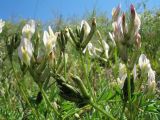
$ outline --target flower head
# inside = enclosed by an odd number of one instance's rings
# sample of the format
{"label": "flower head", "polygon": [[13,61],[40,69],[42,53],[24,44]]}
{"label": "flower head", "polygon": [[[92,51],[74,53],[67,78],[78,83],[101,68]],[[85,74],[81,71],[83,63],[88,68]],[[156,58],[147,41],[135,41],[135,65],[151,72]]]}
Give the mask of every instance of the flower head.
{"label": "flower head", "polygon": [[33,54],[33,50],[34,52],[33,47],[31,41],[26,38],[22,37],[21,42],[18,48],[18,53],[19,57],[21,60],[23,62],[27,65],[29,66],[30,65],[30,61]]}
{"label": "flower head", "polygon": [[148,72],[151,68],[150,62],[148,58],[147,60],[147,57],[143,54],[141,54],[139,58],[138,64],[139,64],[140,69],[146,73],[148,73]]}
{"label": "flower head", "polygon": [[29,20],[27,24],[26,23],[22,30],[22,33],[23,37],[27,37],[25,38],[31,39],[32,37],[35,32],[35,21],[33,20]]}
{"label": "flower head", "polygon": [[96,53],[96,49],[91,42],[89,42],[86,47],[83,51],[83,53],[87,52],[85,51],[88,50],[90,56],[96,56],[97,54]]}
{"label": "flower head", "polygon": [[[48,27],[48,31],[44,31],[44,34],[43,34],[43,42],[46,48],[46,53],[49,55],[52,51],[56,44],[57,35],[55,35],[50,26]],[[49,31],[49,32],[48,32]]]}

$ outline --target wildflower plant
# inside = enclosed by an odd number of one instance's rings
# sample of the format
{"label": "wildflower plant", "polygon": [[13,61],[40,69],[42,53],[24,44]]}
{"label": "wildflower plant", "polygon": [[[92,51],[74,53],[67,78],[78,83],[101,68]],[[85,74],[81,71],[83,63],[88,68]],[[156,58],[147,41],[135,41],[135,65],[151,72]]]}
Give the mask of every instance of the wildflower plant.
{"label": "wildflower plant", "polygon": [[[79,25],[75,29],[71,26],[67,26],[60,30],[56,31],[50,26],[48,26],[48,30],[42,30],[37,22],[32,19],[17,26],[12,26],[8,23],[0,20],[0,37],[6,51],[2,64],[3,69],[2,72],[2,83],[6,87],[1,89],[2,99],[9,101],[8,105],[5,101],[6,110],[2,109],[3,115],[8,119],[12,118],[7,114],[7,110],[12,111],[17,109],[21,112],[13,113],[13,119],[61,119],[109,119],[115,120],[120,119],[127,119],[129,120],[145,118],[145,115],[153,115],[155,116],[150,118],[158,118],[159,105],[155,96],[156,92],[156,71],[148,58],[148,55],[141,53],[141,36],[140,34],[141,22],[140,18],[133,5],[130,5],[130,14],[121,13],[120,5],[112,10],[112,31],[109,32],[109,39],[104,39],[108,37],[101,34],[101,29],[98,29],[95,16],[91,21],[91,23],[83,19]],[[5,64],[10,65],[9,69],[5,68]],[[12,108],[12,102],[18,106]],[[112,40],[112,47],[107,41]],[[11,71],[6,76],[5,70]],[[6,85],[3,75],[8,80]],[[10,31],[12,27],[16,30],[14,31]],[[2,92],[6,89],[6,93]]]}

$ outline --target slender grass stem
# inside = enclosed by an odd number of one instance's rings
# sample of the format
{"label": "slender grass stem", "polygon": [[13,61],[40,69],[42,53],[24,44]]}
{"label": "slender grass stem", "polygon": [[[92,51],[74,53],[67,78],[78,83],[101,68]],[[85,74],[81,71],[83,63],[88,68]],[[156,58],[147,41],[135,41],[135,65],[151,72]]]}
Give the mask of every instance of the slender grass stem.
{"label": "slender grass stem", "polygon": [[84,61],[82,53],[81,52],[80,56],[82,64],[82,65],[84,72],[85,78],[87,82],[88,90],[89,88],[90,93],[92,96],[92,98],[94,94],[93,93],[91,86],[91,84],[88,78],[87,73],[86,67]]}
{"label": "slender grass stem", "polygon": [[39,120],[39,116],[37,110],[36,112],[35,108],[33,108],[26,95],[24,91],[22,86],[24,85],[21,86],[21,84],[18,80],[18,78],[15,71],[12,61],[10,61],[11,63],[12,68],[14,73],[15,79],[19,88],[19,89],[22,94],[24,99],[27,103],[31,109],[32,112],[35,116],[37,120]]}
{"label": "slender grass stem", "polygon": [[64,77],[66,80],[67,75],[66,77],[66,56],[64,51],[63,55],[64,59]]}
{"label": "slender grass stem", "polygon": [[59,112],[58,112],[54,106],[52,105],[47,96],[45,92],[41,86],[40,89],[47,103],[53,110],[57,116],[60,116]]}
{"label": "slender grass stem", "polygon": [[129,70],[127,71],[128,77],[128,86],[127,84],[128,88],[128,94],[129,108],[130,116],[130,120],[132,120],[133,116],[132,118],[132,107],[131,94],[131,84],[130,75],[130,71]]}
{"label": "slender grass stem", "polygon": [[113,120],[116,120],[111,114],[107,113],[108,112],[102,109],[96,104],[92,101],[90,101],[90,103],[94,108],[102,113],[107,117]]}

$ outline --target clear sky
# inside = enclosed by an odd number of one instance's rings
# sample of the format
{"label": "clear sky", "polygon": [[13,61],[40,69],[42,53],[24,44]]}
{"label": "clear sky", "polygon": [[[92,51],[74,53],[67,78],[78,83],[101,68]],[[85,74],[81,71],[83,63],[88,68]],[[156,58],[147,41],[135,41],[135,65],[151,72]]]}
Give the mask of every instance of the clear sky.
{"label": "clear sky", "polygon": [[0,18],[7,20],[8,19],[17,19],[22,18],[27,19],[29,18],[36,19],[40,20],[44,22],[52,19],[55,19],[53,18],[55,14],[59,14],[63,16],[65,18],[72,16],[80,16],[84,15],[86,11],[93,10],[91,9],[95,8],[99,11],[107,12],[108,17],[109,15],[110,17],[112,8],[118,5],[119,4],[121,4],[123,10],[126,10],[131,3],[135,4],[140,2],[143,1],[147,1],[146,7],[150,9],[155,8],[160,8],[160,0],[0,0]]}

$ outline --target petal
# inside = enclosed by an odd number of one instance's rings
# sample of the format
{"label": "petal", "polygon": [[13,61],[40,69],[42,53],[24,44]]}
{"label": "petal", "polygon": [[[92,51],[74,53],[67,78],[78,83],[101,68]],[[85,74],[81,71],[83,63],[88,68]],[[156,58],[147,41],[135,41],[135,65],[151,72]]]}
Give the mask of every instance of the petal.
{"label": "petal", "polygon": [[22,55],[21,46],[22,48],[21,44],[18,48],[18,55],[21,60],[22,60]]}
{"label": "petal", "polygon": [[137,75],[136,64],[135,64],[132,72],[133,74],[134,80],[136,80]]}
{"label": "petal", "polygon": [[146,58],[147,57],[143,54],[141,54],[139,58],[139,59],[138,63],[141,69],[142,69],[142,67]]}
{"label": "petal", "polygon": [[48,27],[48,28],[50,36],[55,36],[51,28],[51,26]]}
{"label": "petal", "polygon": [[104,49],[108,51],[109,49],[109,45],[104,41],[106,40],[102,40],[102,44],[104,48]]}
{"label": "petal", "polygon": [[32,44],[29,40],[27,44],[27,49],[26,49],[28,54],[30,58],[32,57],[34,49],[33,51],[33,47]]}
{"label": "petal", "polygon": [[105,52],[106,59],[107,58],[109,58],[108,54],[109,50],[109,45],[103,40],[102,39],[102,44],[104,48]]}
{"label": "petal", "polygon": [[148,81],[150,81],[150,82],[155,80],[155,71],[151,69],[150,69],[148,73]]}
{"label": "petal", "polygon": [[28,23],[30,26],[31,33],[34,34],[35,32],[35,27],[36,25],[34,20],[29,20]]}
{"label": "petal", "polygon": [[112,41],[114,46],[116,46],[116,44],[114,38],[114,34],[113,34],[109,32],[109,36]]}
{"label": "petal", "polygon": [[43,42],[46,47],[49,39],[49,35],[47,31],[44,31],[43,38]]}

